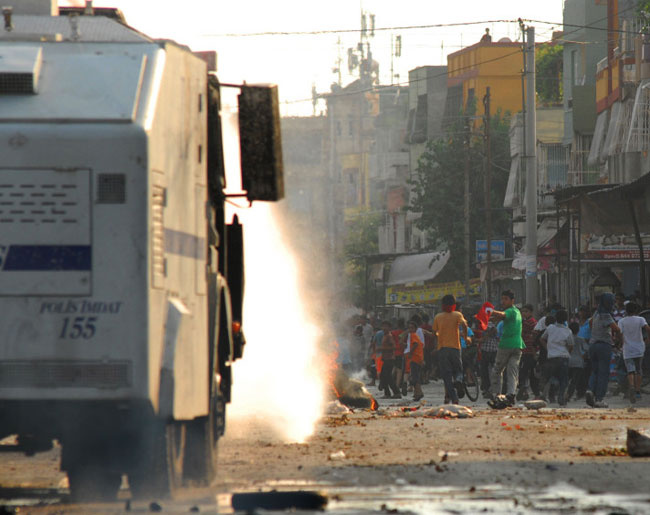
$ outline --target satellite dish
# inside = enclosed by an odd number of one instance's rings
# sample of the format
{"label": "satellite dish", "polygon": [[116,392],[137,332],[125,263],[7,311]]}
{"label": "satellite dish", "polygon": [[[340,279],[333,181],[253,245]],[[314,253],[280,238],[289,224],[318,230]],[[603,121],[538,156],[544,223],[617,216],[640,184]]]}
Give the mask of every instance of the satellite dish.
{"label": "satellite dish", "polygon": [[512,41],[511,39],[507,37],[503,37],[497,42],[500,43],[512,43]]}

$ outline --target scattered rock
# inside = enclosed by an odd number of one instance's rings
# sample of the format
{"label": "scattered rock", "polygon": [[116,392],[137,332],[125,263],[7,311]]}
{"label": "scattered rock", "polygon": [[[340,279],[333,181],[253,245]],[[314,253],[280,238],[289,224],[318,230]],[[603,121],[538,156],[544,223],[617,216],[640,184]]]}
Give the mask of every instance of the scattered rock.
{"label": "scattered rock", "polygon": [[159,503],[155,502],[151,502],[149,506],[149,511],[152,512],[160,512],[162,511],[162,507]]}
{"label": "scattered rock", "polygon": [[627,433],[627,451],[630,457],[645,457],[650,456],[650,437],[642,434],[634,429],[628,428]]}
{"label": "scattered rock", "polygon": [[524,403],[524,407],[530,410],[538,410],[547,407],[547,405],[546,401],[542,400],[530,400],[525,402]]}

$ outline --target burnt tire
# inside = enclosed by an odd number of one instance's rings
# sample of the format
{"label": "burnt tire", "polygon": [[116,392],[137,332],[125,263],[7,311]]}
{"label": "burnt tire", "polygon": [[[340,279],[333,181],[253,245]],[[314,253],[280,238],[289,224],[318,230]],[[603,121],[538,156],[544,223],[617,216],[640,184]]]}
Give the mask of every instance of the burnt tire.
{"label": "burnt tire", "polygon": [[166,424],[156,422],[141,438],[136,449],[136,463],[129,472],[128,476],[130,490],[133,498],[139,499],[162,498],[172,498],[184,487],[184,475],[188,432],[186,422],[171,422]]}

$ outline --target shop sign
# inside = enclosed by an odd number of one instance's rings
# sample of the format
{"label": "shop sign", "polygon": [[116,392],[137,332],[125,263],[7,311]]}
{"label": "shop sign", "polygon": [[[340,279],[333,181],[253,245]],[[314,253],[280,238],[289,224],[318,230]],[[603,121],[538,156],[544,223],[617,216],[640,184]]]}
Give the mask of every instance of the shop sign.
{"label": "shop sign", "polygon": [[[599,235],[586,233],[582,235],[582,254],[581,259],[584,261],[630,261],[637,262],[641,259],[636,239],[633,235]],[[650,234],[642,232],[641,236],[644,248],[644,256],[646,260],[650,260]],[[575,255],[571,259],[576,260]]]}
{"label": "shop sign", "polygon": [[[463,283],[459,281],[452,282],[412,287],[398,286],[388,287],[386,291],[386,304],[420,304],[435,303],[440,301],[444,295],[451,294],[457,297],[465,297],[465,288]],[[481,283],[480,279],[472,279],[470,282],[470,296],[479,295],[481,290]]]}
{"label": "shop sign", "polygon": [[[491,260],[501,260],[505,259],[505,240],[491,240]],[[479,263],[487,261],[487,240],[476,240],[476,261]]]}

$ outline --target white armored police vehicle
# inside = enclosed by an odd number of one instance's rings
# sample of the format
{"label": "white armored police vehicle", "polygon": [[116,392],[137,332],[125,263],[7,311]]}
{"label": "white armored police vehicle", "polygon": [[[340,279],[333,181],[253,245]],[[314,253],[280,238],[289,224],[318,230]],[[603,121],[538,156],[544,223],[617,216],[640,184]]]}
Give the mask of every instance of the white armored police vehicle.
{"label": "white armored police vehicle", "polygon": [[[214,478],[217,440],[224,430],[225,404],[230,400],[231,362],[242,355],[243,242],[241,224],[224,220],[225,183],[219,110],[219,84],[208,68],[209,54],[200,56],[173,42],[153,40],[127,26],[117,9],[57,8],[55,0],[13,0],[4,10],[0,28],[0,437],[17,433],[19,446],[28,454],[50,449],[54,439],[62,445],[61,469],[67,471],[73,498],[115,496],[124,473],[135,496],[170,494],[189,481],[206,482]],[[249,200],[278,200],[283,194],[277,92],[274,86],[243,86],[239,95],[242,181]]]}

